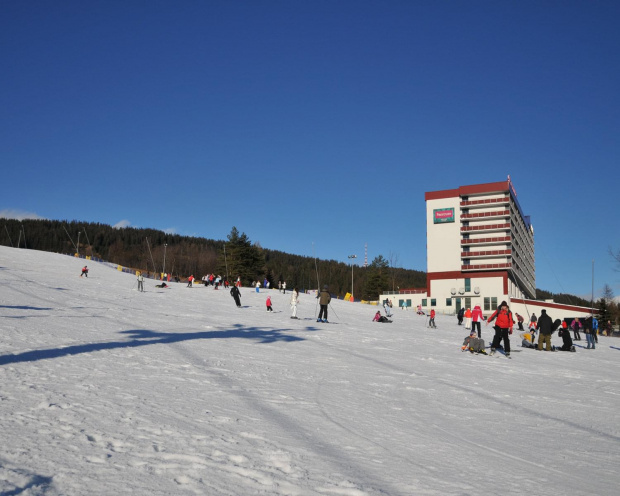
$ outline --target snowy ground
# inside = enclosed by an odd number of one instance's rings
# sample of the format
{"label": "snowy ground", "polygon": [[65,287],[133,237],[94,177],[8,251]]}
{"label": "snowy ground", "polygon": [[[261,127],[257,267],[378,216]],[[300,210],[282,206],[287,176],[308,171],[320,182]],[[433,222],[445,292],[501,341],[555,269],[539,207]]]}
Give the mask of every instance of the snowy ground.
{"label": "snowy ground", "polygon": [[[78,277],[84,261],[61,255],[0,247],[0,433],[0,495],[340,495],[462,495],[485,494],[611,495],[618,494],[620,453],[620,339],[602,337],[595,352],[578,347],[576,353],[547,353],[519,348],[519,338],[513,334],[514,359],[466,354],[459,349],[465,333],[454,318],[438,316],[438,330],[426,330],[424,318],[397,309],[393,324],[371,323],[375,308],[356,303],[332,301],[329,324],[315,323],[316,299],[302,294],[298,320],[290,320],[289,297],[271,290],[275,313],[266,313],[265,296],[244,287],[240,310],[227,292],[172,283],[171,290],[155,290],[153,281],[145,281],[146,293],[136,292],[135,277],[91,261],[89,279]],[[482,335],[487,340],[493,331],[487,326]]]}

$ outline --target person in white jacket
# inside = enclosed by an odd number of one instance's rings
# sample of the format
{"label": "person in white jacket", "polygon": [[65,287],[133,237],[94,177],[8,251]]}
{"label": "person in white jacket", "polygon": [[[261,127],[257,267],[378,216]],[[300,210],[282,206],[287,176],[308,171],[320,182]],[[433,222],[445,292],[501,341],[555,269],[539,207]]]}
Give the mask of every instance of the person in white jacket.
{"label": "person in white jacket", "polygon": [[298,289],[295,287],[292,292],[290,301],[292,310],[292,314],[291,318],[294,319],[298,319],[297,314],[297,305],[299,294]]}

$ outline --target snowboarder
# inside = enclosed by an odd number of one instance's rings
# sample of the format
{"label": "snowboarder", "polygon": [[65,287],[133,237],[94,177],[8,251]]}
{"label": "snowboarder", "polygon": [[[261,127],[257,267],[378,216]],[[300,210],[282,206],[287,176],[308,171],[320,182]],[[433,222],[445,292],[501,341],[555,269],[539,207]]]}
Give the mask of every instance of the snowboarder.
{"label": "snowboarder", "polygon": [[553,323],[551,317],[547,314],[545,309],[543,309],[537,323],[537,329],[540,331],[538,343],[538,349],[542,350],[545,344],[545,351],[552,351],[551,343],[551,339]]}
{"label": "snowboarder", "polygon": [[231,287],[230,293],[231,295],[234,299],[237,307],[241,307],[241,304],[240,300],[241,294],[237,286],[235,285]]}
{"label": "snowboarder", "polygon": [[272,305],[271,296],[267,296],[266,303],[267,311],[269,312],[273,312]]}
{"label": "snowboarder", "polygon": [[80,277],[84,276],[87,277],[88,277],[88,272],[89,270],[87,266],[85,265],[82,269]]}
{"label": "snowboarder", "polygon": [[562,346],[559,350],[564,351],[575,351],[575,347],[574,347],[572,339],[570,335],[570,331],[566,328],[561,328],[558,333],[560,337],[561,337],[563,341],[563,345]]}
{"label": "snowboarder", "polygon": [[328,285],[324,285],[323,290],[322,289],[317,297],[319,299],[320,309],[319,315],[317,321],[318,322],[323,322],[328,323],[327,316],[328,318],[328,306],[331,300],[331,296],[328,290]]}
{"label": "snowboarder", "polygon": [[290,304],[291,304],[292,312],[291,318],[293,319],[297,319],[297,306],[299,295],[298,289],[296,286],[293,290],[291,297]]}

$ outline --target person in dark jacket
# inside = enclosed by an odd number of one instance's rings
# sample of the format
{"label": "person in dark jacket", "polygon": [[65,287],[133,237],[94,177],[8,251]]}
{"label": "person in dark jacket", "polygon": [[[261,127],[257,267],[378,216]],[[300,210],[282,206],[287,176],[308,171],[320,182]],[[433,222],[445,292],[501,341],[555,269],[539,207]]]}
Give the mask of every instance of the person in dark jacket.
{"label": "person in dark jacket", "polygon": [[559,349],[562,351],[575,351],[575,347],[573,346],[573,342],[571,337],[570,335],[570,331],[566,328],[561,328],[558,333],[558,335],[562,338],[563,342],[563,346]]}
{"label": "person in dark jacket", "polygon": [[321,290],[318,296],[320,306],[320,310],[317,322],[323,322],[327,323],[328,311],[328,306],[331,300],[331,296],[328,290],[328,286],[324,284],[323,290]]}
{"label": "person in dark jacket", "polygon": [[578,341],[581,340],[580,333],[580,331],[579,331],[582,326],[581,322],[580,322],[579,318],[575,318],[571,324],[572,329],[573,327],[574,336],[574,340]]}
{"label": "person in dark jacket", "polygon": [[593,327],[593,323],[592,316],[590,316],[584,320],[584,331],[586,335],[587,349],[595,349],[595,343]]}
{"label": "person in dark jacket", "polygon": [[553,323],[551,317],[547,314],[545,309],[543,309],[539,318],[538,317],[537,328],[539,331],[538,349],[542,350],[545,344],[545,351],[552,351],[551,343],[551,339]]}
{"label": "person in dark jacket", "polygon": [[231,295],[234,299],[237,307],[241,307],[241,303],[240,300],[241,294],[238,287],[235,285],[231,287],[230,293]]}
{"label": "person in dark jacket", "polygon": [[465,308],[461,308],[457,314],[458,324],[458,325],[462,325],[463,320],[465,311]]}

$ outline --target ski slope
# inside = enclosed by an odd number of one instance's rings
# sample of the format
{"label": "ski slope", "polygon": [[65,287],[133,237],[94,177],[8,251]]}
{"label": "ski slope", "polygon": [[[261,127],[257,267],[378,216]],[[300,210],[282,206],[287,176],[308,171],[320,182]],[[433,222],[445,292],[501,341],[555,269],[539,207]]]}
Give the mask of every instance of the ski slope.
{"label": "ski slope", "polygon": [[[610,495],[618,493],[620,453],[620,340],[600,336],[598,349],[550,353],[523,349],[516,334],[512,336],[513,357],[472,355],[459,350],[466,332],[452,317],[437,316],[438,330],[426,329],[424,317],[397,309],[392,324],[371,323],[376,307],[335,300],[331,304],[328,324],[315,323],[316,298],[301,294],[297,320],[290,319],[289,296],[271,289],[274,313],[266,313],[264,292],[242,287],[242,308],[237,308],[228,292],[171,283],[171,289],[157,291],[153,280],[145,280],[145,293],[136,291],[136,277],[90,261],[88,278],[78,277],[85,261],[51,253],[0,247],[0,433],[0,495],[327,495],[331,496],[524,494],[535,495]],[[492,335],[491,326],[482,328],[486,342]]]}

